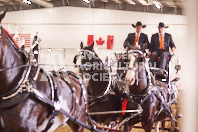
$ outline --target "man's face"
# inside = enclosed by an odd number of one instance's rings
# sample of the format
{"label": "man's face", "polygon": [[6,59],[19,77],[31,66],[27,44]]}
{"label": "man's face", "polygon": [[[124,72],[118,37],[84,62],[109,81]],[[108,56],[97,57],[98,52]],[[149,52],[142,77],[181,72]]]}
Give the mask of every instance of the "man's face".
{"label": "man's face", "polygon": [[136,26],[136,32],[139,33],[141,32],[142,28],[142,26]]}
{"label": "man's face", "polygon": [[157,28],[159,29],[159,33],[161,34],[166,30],[164,29],[166,28],[162,27]]}

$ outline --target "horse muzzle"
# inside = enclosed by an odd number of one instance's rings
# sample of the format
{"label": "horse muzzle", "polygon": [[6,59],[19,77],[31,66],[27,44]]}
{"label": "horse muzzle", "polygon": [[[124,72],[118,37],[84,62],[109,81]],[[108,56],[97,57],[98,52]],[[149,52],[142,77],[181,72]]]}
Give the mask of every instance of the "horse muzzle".
{"label": "horse muzzle", "polygon": [[131,70],[127,72],[125,79],[127,85],[133,85],[135,82],[135,72]]}

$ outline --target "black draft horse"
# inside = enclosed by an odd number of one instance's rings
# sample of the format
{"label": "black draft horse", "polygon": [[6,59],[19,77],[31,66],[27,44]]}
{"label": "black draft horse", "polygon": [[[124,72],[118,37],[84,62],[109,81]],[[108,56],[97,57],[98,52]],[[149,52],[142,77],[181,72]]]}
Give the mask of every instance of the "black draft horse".
{"label": "black draft horse", "polygon": [[[81,49],[81,54],[76,55],[74,58],[74,61],[75,65],[77,61],[79,56],[81,56],[81,61],[80,70],[79,72],[84,74],[85,75],[89,76],[88,85],[87,83],[87,88],[89,99],[89,112],[99,112],[116,111],[121,110],[122,102],[122,98],[117,86],[118,85],[113,85],[111,80],[110,79],[110,75],[107,68],[105,68],[105,65],[94,50],[94,43],[91,44],[93,45],[83,47],[82,41],[80,45]],[[121,114],[105,114],[103,115],[92,115],[91,118],[97,122],[106,124],[107,126],[112,121],[116,121],[119,116],[121,116]],[[108,92],[107,93],[107,94],[104,93]]]}
{"label": "black draft horse", "polygon": [[[34,95],[27,92],[18,93],[15,95],[12,93],[16,93],[17,89],[16,88],[18,84],[22,79],[24,75],[24,71],[26,71],[27,67],[18,67],[21,66],[26,65],[28,60],[15,44],[11,37],[5,30],[1,24],[0,31],[0,67],[1,71],[0,72],[0,132],[38,132],[42,131],[44,132],[48,131],[52,132],[61,125],[68,123],[73,132],[80,132],[84,131],[83,127],[76,124],[58,112],[54,119],[54,123],[49,129],[45,129],[48,122],[54,109],[48,105],[38,100]],[[59,99],[61,108],[62,108],[69,113],[75,115],[81,122],[86,123],[86,117],[87,117],[85,113],[86,109],[85,101],[82,94],[82,89],[78,79],[71,71],[67,76],[71,82],[69,82],[65,79],[63,75],[60,74],[61,77],[59,77],[54,74],[51,76],[51,80],[56,83],[57,91],[57,95]],[[52,99],[51,83],[49,83],[49,79],[43,69],[39,70],[37,79],[33,81],[32,77],[34,70],[35,72],[38,67],[32,66],[28,80],[32,82],[31,86],[39,91],[50,99]],[[6,11],[0,14],[0,22],[5,17]],[[75,95],[74,93],[72,89],[75,89]],[[9,94],[11,97],[6,98]]]}
{"label": "black draft horse", "polygon": [[[170,113],[170,107],[167,106],[168,100],[169,99],[168,88],[166,84],[162,82],[158,81],[154,81],[154,79],[152,78],[148,78],[149,70],[148,63],[145,58],[142,52],[140,51],[134,54],[135,51],[128,51],[133,53],[131,55],[129,58],[130,61],[127,73],[125,78],[130,90],[129,96],[132,96],[133,100],[131,98],[132,102],[128,100],[127,109],[136,109],[138,108],[138,104],[142,107],[143,111],[142,114],[139,115],[133,118],[126,123],[126,126],[131,126],[129,127],[125,127],[126,130],[130,130],[132,126],[136,124],[137,123],[141,122],[142,126],[145,131],[146,132],[151,132],[154,122],[158,123],[160,121],[164,120],[166,117],[171,116]],[[127,113],[126,116],[130,116]],[[151,87],[151,83],[152,81],[152,85]]]}

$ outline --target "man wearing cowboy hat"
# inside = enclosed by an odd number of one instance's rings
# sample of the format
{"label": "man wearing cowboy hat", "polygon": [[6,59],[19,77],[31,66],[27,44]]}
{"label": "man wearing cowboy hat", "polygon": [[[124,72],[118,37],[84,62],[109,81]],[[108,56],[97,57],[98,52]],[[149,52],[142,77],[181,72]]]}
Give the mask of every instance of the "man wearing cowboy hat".
{"label": "man wearing cowboy hat", "polygon": [[169,34],[165,32],[165,28],[168,28],[168,26],[164,26],[166,25],[162,22],[160,22],[158,26],[158,28],[159,32],[152,35],[151,40],[151,42],[149,46],[149,55],[151,55],[151,62],[154,67],[154,64],[159,56],[160,56],[160,67],[158,68],[165,69],[168,56],[170,55],[169,51],[169,47],[170,47],[173,54],[175,54],[176,47],[172,39],[172,38],[171,34]]}
{"label": "man wearing cowboy hat", "polygon": [[148,39],[147,35],[141,32],[142,28],[144,28],[147,26],[145,25],[141,25],[143,24],[139,21],[135,24],[137,25],[132,24],[132,28],[133,26],[136,30],[136,32],[134,33],[129,33],[127,38],[126,39],[124,43],[124,48],[128,47],[128,48],[130,47],[132,49],[139,49],[143,47],[143,45],[147,44],[148,43]]}

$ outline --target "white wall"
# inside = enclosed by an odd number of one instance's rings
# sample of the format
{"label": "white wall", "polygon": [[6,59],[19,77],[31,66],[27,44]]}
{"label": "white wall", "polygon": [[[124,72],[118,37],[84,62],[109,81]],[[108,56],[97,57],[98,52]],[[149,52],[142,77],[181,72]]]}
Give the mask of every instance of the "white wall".
{"label": "white wall", "polygon": [[[16,32],[17,25],[23,29],[23,33],[32,33],[32,38],[37,30],[39,32],[39,36],[42,40],[41,44],[41,48],[67,48],[68,52],[69,48],[79,48],[80,41],[83,41],[86,45],[87,39],[87,35],[92,34],[98,36],[114,35],[114,48],[123,48],[123,43],[126,38],[128,33],[136,31],[131,25],[133,22],[134,24],[138,21],[142,21],[142,23],[148,26],[142,31],[148,35],[149,41],[152,34],[158,31],[157,27],[159,22],[163,22],[170,26],[166,31],[172,34],[175,43],[177,47],[177,56],[173,58],[182,57],[189,53],[185,53],[185,49],[186,43],[182,40],[185,38],[186,22],[186,18],[185,16],[165,14],[148,13],[127,11],[112,10],[102,9],[84,8],[74,7],[59,7],[57,8],[50,8],[31,10],[27,10],[12,12],[8,12],[3,22],[5,27],[12,33]],[[66,59],[66,64],[72,64],[73,57],[75,52],[69,51],[69,54]],[[41,60],[46,62],[46,58]],[[41,58],[45,56],[47,55],[42,55]]]}
{"label": "white wall", "polygon": [[38,36],[42,38],[42,47],[67,48],[75,48],[79,47],[80,40],[86,43],[88,34],[100,35],[104,36],[109,34],[115,36],[115,47],[121,47],[128,33],[136,31],[131,27],[131,23],[135,23],[139,20],[148,26],[142,31],[147,33],[150,39],[151,34],[157,32],[157,27],[159,22],[164,22],[171,27],[166,31],[171,33],[176,44],[179,45],[181,44],[181,38],[183,35],[183,30],[185,27],[186,22],[184,16],[175,15],[171,15],[148,13],[144,13],[127,11],[96,9],[85,8],[71,7],[60,7],[56,8],[52,8],[31,10],[24,11],[8,12],[4,20],[3,21],[6,26],[10,25],[10,32],[15,33],[15,25],[19,25],[24,28],[23,33],[31,33],[33,36],[36,31],[40,32]]}
{"label": "white wall", "polygon": [[197,132],[198,130],[198,102],[197,104],[198,96],[198,58],[197,60],[198,54],[198,27],[198,13],[197,15],[198,9],[198,1],[196,0],[190,0],[186,1],[186,10],[188,27],[186,31],[186,35],[185,40],[186,44],[185,49],[184,59],[183,68],[183,78],[186,78],[182,81],[184,81],[183,86],[186,89],[182,97],[183,97],[184,103],[185,105],[181,108],[183,108],[183,114],[182,131],[185,132]]}
{"label": "white wall", "polygon": [[[79,47],[80,41],[86,43],[88,34],[101,35],[103,36],[108,35],[114,35],[115,39],[114,43],[115,47],[122,47],[124,41],[128,33],[136,31],[131,27],[131,24],[139,20],[148,26],[142,31],[147,34],[148,34],[149,38],[153,33],[157,32],[157,26],[160,21],[165,22],[169,27],[166,31],[172,34],[175,43],[177,47],[177,56],[174,58],[180,57],[184,58],[182,67],[182,71],[183,75],[180,83],[179,88],[185,88],[185,97],[186,101],[184,106],[183,106],[185,114],[184,116],[183,131],[196,132],[197,130],[197,70],[197,21],[197,11],[198,3],[195,4],[196,0],[189,0],[187,8],[189,17],[188,22],[191,26],[187,27],[186,17],[184,16],[172,15],[145,13],[127,11],[123,11],[102,9],[94,9],[71,7],[64,7],[52,8],[36,10],[32,10],[12,12],[8,12],[4,20],[3,19],[4,27],[7,28],[11,33],[15,33],[17,25],[23,28],[23,33],[31,33],[33,36],[36,31],[39,31],[39,36],[42,40],[41,47],[46,48],[50,47],[53,48],[66,48],[67,55],[65,59],[60,61],[65,61],[66,64],[72,64],[73,54],[76,53],[73,49],[67,49],[69,48],[73,48],[75,49]],[[48,62],[48,61],[44,53],[40,55]],[[56,53],[59,53],[63,56],[63,50]]]}

